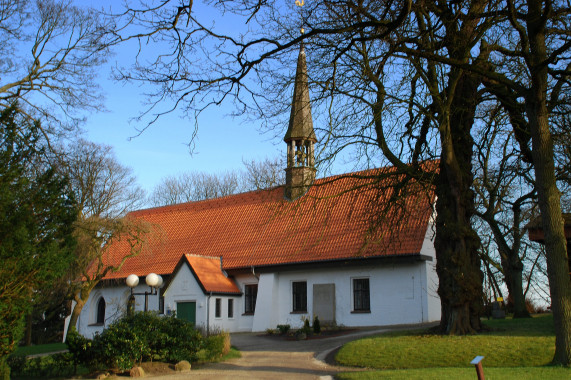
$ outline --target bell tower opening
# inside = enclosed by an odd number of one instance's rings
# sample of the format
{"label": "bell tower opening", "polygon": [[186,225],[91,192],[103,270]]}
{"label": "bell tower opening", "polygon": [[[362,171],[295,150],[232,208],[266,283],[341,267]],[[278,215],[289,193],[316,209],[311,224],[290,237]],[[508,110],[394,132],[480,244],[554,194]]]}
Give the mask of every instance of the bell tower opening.
{"label": "bell tower opening", "polygon": [[305,50],[302,43],[299,53],[295,78],[293,98],[288,129],[284,138],[287,145],[287,162],[286,175],[285,198],[289,200],[294,200],[302,196],[308,191],[315,179],[316,170],[315,165],[314,145],[317,141],[313,127],[310,102]]}

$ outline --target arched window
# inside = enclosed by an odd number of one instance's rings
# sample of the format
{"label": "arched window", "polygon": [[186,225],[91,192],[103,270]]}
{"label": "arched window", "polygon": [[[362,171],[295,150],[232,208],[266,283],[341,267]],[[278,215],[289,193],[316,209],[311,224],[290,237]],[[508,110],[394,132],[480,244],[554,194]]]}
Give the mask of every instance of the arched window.
{"label": "arched window", "polygon": [[105,318],[105,311],[106,305],[105,301],[103,297],[101,297],[98,302],[97,304],[97,308],[96,323],[99,324],[104,324]]}

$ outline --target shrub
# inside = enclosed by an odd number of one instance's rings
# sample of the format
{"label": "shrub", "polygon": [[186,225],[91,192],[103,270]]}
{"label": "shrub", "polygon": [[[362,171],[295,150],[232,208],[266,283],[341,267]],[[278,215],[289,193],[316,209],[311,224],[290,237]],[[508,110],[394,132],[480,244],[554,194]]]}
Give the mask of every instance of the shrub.
{"label": "shrub", "polygon": [[217,361],[229,352],[231,347],[230,342],[230,336],[228,332],[222,332],[216,335],[211,335],[204,339],[204,343],[203,347],[197,354],[197,359],[204,362]]}
{"label": "shrub", "polygon": [[311,325],[310,327],[310,322],[309,318],[303,317],[303,326],[299,331],[306,334],[306,335],[310,335],[312,332]]}
{"label": "shrub", "polygon": [[276,332],[277,331],[271,328],[267,328],[266,330],[266,334],[269,335],[274,335]]}
{"label": "shrub", "polygon": [[124,371],[143,361],[159,361],[173,363],[183,360],[196,361],[196,355],[203,344],[202,336],[191,323],[172,317],[161,317],[152,312],[139,312],[127,315],[111,324],[102,334],[96,334],[92,341],[82,337],[76,333],[68,336],[68,347],[77,363],[85,365],[91,368],[98,367],[102,364],[107,368],[115,370]]}
{"label": "shrub", "polygon": [[278,329],[281,335],[284,335],[288,333],[291,327],[289,324],[285,324],[287,325],[277,325],[277,329]]}
{"label": "shrub", "polygon": [[70,353],[61,353],[59,354],[51,355],[42,357],[38,357],[30,359],[26,359],[25,356],[13,356],[9,358],[9,363],[12,369],[12,376],[24,378],[35,378],[70,377],[75,373],[74,362],[74,356]]}
{"label": "shrub", "polygon": [[321,332],[321,328],[319,319],[317,315],[314,317],[313,326],[313,330],[314,334],[320,334]]}
{"label": "shrub", "polygon": [[82,336],[74,328],[68,333],[66,342],[69,352],[72,356],[74,365],[75,373],[77,369],[77,365],[82,365],[92,370],[96,370],[100,363],[101,354],[97,353],[93,344],[93,341]]}
{"label": "shrub", "polygon": [[7,362],[7,356],[3,356],[1,357],[0,358],[0,380],[10,380],[10,376],[11,372],[10,367]]}
{"label": "shrub", "polygon": [[110,325],[101,335],[95,339],[97,345],[101,347],[105,357],[107,365],[122,370],[130,369],[137,362],[154,360],[173,363],[183,360],[195,361],[195,356],[202,344],[202,337],[192,324],[186,321],[172,317],[161,317],[152,312],[138,312],[124,317]]}

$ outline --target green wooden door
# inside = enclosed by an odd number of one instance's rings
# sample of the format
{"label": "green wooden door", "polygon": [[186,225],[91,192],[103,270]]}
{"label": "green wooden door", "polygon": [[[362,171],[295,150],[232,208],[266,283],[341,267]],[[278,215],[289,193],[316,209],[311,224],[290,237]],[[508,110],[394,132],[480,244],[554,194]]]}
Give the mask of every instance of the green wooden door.
{"label": "green wooden door", "polygon": [[177,302],[177,318],[179,318],[190,322],[194,324],[196,324],[196,302]]}

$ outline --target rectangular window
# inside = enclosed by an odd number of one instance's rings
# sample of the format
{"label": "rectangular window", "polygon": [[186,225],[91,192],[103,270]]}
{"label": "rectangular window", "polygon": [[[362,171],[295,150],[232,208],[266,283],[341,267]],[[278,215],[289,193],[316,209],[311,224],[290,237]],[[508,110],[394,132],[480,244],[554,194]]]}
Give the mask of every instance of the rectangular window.
{"label": "rectangular window", "polygon": [[215,318],[221,318],[221,300],[220,298],[216,298],[215,301]]}
{"label": "rectangular window", "polygon": [[292,285],[293,312],[307,312],[307,284],[304,280],[303,282],[293,282]]}
{"label": "rectangular window", "polygon": [[245,290],[244,294],[245,298],[245,314],[254,314],[255,310],[257,296],[258,286],[257,284],[252,284],[250,285],[245,285]]}
{"label": "rectangular window", "polygon": [[164,296],[160,296],[159,299],[159,314],[163,314],[165,313]]}
{"label": "rectangular window", "polygon": [[353,279],[353,289],[354,311],[370,311],[370,297],[369,278],[363,279]]}
{"label": "rectangular window", "polygon": [[233,310],[234,306],[234,300],[232,299],[228,299],[228,318],[233,318],[234,316]]}

